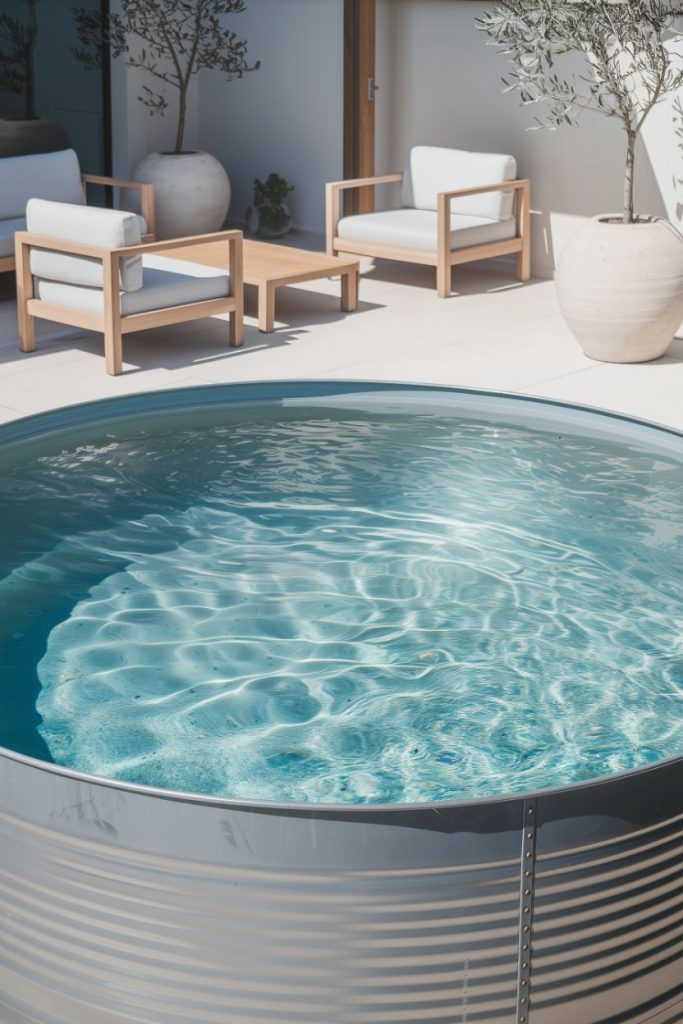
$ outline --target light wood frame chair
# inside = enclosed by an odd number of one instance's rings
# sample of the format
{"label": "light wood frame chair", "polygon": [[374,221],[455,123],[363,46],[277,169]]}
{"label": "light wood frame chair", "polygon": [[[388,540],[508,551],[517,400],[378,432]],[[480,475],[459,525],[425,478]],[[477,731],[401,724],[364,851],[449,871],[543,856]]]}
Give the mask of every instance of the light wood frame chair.
{"label": "light wood frame chair", "polygon": [[[122,339],[125,334],[225,313],[229,313],[229,340],[232,348],[243,345],[243,306],[242,231],[231,230],[208,234],[111,249],[89,244],[73,242],[23,231],[15,234],[18,324],[21,351],[29,353],[35,350],[35,319],[42,319],[104,334],[104,347],[107,373],[114,375],[122,373]],[[230,296],[204,300],[122,316],[120,300],[120,261],[127,257],[158,253],[206,244],[226,246],[226,270],[230,275]],[[104,314],[96,315],[79,309],[49,304],[34,296],[34,280],[30,267],[30,247],[99,260],[103,264],[104,282]]]}
{"label": "light wood frame chair", "polygon": [[[142,234],[142,243],[155,242],[156,234],[155,203],[155,184],[127,180],[97,175],[81,174],[81,180],[85,189],[89,185],[100,185],[121,190],[133,190],[138,192],[140,197],[140,211],[147,225],[147,232]],[[16,269],[16,263],[15,254],[0,258],[0,272],[10,272]]]}
{"label": "light wood frame chair", "polygon": [[[451,274],[452,266],[509,254],[516,254],[516,272],[518,280],[526,282],[531,274],[530,215],[531,179],[515,179],[469,188],[445,191],[437,193],[437,245],[435,251],[398,247],[353,241],[338,237],[337,227],[341,217],[341,197],[346,190],[403,182],[404,173],[393,174],[332,182],[326,185],[326,252],[332,256],[342,252],[432,266],[436,267],[437,290],[440,297],[449,297],[451,293]],[[451,203],[455,199],[508,190],[514,190],[516,231],[515,237],[456,249],[450,248],[451,222]]]}

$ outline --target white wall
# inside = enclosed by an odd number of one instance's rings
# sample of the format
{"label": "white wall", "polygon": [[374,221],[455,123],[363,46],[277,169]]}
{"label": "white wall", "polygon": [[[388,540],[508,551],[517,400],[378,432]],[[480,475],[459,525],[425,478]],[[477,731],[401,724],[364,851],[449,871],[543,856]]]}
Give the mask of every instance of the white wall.
{"label": "white wall", "polygon": [[[324,230],[324,182],[343,176],[343,0],[248,0],[247,10],[228,19],[227,24],[248,41],[248,62],[262,61],[261,68],[229,83],[216,72],[203,71],[194,82],[189,104],[186,137],[186,147],[207,149],[222,162],[230,176],[232,187],[231,219],[241,220],[251,200],[254,179],[278,171],[296,187],[288,200],[297,227],[318,233]],[[114,172],[126,177],[147,152],[172,148],[175,130],[173,90],[167,90],[172,106],[164,118],[150,116],[136,98],[148,77],[117,62],[113,66]]]}
{"label": "white wall", "polygon": [[[400,170],[404,154],[411,145],[422,143],[512,153],[517,157],[520,176],[531,177],[534,236],[534,272],[550,276],[564,240],[582,217],[621,208],[624,152],[624,137],[617,121],[588,113],[579,128],[566,127],[555,132],[525,130],[533,121],[533,108],[521,108],[517,94],[502,94],[500,79],[509,66],[475,27],[475,18],[492,5],[468,0],[378,0],[377,127],[377,173]],[[676,177],[683,177],[683,165],[677,171],[673,165],[676,149],[671,128],[671,109],[658,108],[638,153],[636,202],[641,213],[669,216],[680,224],[681,210],[678,203]]]}
{"label": "white wall", "polygon": [[[500,79],[509,66],[475,27],[475,18],[492,4],[478,0],[377,0],[377,173],[399,169],[410,145],[425,143],[512,153],[518,158],[519,174],[532,178],[534,272],[550,276],[564,241],[583,217],[620,209],[625,145],[619,122],[588,113],[579,128],[563,128],[556,132],[526,130],[533,121],[533,108],[522,108],[516,94],[503,94]],[[240,220],[251,199],[253,179],[277,171],[297,186],[289,201],[297,227],[321,233],[324,226],[323,182],[343,176],[343,0],[248,0],[247,11],[230,19],[231,27],[248,41],[249,61],[262,60],[262,67],[237,81],[225,82],[217,72],[201,72],[190,100],[186,143],[211,151],[226,167],[234,187],[230,218]],[[636,199],[639,212],[671,217],[681,227],[683,156],[673,133],[670,104],[660,106],[646,127],[638,154]],[[126,176],[147,152],[171,147],[175,128],[171,110],[164,119],[152,118],[136,99],[142,76],[119,65],[113,71],[115,172]]]}
{"label": "white wall", "polygon": [[[138,163],[151,152],[168,150],[174,147],[177,122],[177,91],[167,86],[165,92],[169,101],[169,107],[163,117],[158,115],[151,116],[148,110],[138,99],[143,83],[154,88],[154,80],[139,70],[127,68],[124,59],[112,62],[112,106],[113,168],[115,176],[128,178]],[[189,89],[184,146],[188,149],[196,149],[198,145],[198,124],[199,84],[196,78]]]}
{"label": "white wall", "polygon": [[324,228],[324,182],[343,176],[343,0],[248,0],[247,11],[230,18],[230,24],[240,36],[247,39],[250,63],[260,58],[262,67],[234,82],[225,82],[216,71],[201,73],[199,104],[199,145],[213,154],[224,164],[232,183],[233,195],[230,218],[241,219],[251,200],[254,177],[262,178],[274,171],[281,174],[296,187],[288,200],[297,228],[321,232]]}
{"label": "white wall", "polygon": [[[111,63],[112,91],[112,127],[113,171],[115,176],[128,178],[138,163],[151,152],[168,150],[174,147],[177,122],[177,90],[155,79],[147,73],[127,67],[123,57]],[[196,78],[189,89],[184,146],[188,149],[198,148],[198,119],[199,83]],[[144,84],[165,93],[170,106],[164,116],[150,115],[149,110],[138,99]],[[111,0],[111,12],[121,13],[121,0]]]}

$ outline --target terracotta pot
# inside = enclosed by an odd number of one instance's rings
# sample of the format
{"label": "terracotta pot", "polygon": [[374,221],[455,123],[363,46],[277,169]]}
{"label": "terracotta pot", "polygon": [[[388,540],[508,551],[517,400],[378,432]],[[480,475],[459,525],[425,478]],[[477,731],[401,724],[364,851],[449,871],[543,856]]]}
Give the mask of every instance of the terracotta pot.
{"label": "terracotta pot", "polygon": [[628,363],[653,360],[664,354],[683,319],[683,237],[673,225],[665,220],[651,218],[626,226],[615,217],[597,217],[584,224],[569,241],[563,250],[555,276],[559,303],[568,324],[587,356],[600,361]]}
{"label": "terracotta pot", "polygon": [[229,179],[222,165],[212,156],[206,152],[199,151],[179,154],[167,153],[153,153],[146,157],[136,168],[133,175],[135,180],[154,183],[155,187],[156,233],[159,239],[175,238],[219,230],[223,227],[230,203],[231,191]]}
{"label": "terracotta pot", "polygon": [[56,121],[40,118],[31,119],[0,119],[0,158],[58,151],[69,148],[70,144],[68,136],[63,127]]}

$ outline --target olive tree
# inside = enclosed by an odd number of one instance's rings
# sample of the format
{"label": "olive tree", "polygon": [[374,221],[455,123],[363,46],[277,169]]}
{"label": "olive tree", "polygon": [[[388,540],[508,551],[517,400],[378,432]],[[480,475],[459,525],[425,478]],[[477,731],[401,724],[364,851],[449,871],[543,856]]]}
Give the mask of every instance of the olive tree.
{"label": "olive tree", "polygon": [[[555,129],[564,124],[576,125],[584,112],[593,111],[620,120],[626,135],[626,150],[623,209],[623,223],[634,222],[634,173],[636,141],[645,121],[656,104],[683,87],[683,64],[680,51],[680,20],[683,13],[683,3],[666,0],[499,0],[497,6],[478,20],[478,27],[489,35],[491,44],[512,61],[512,72],[502,80],[506,91],[518,91],[523,104],[546,104],[534,127]],[[585,58],[584,71],[562,72],[562,56],[577,52]]]}
{"label": "olive tree", "polygon": [[245,0],[121,0],[121,11],[104,18],[97,12],[82,8],[74,10],[79,45],[73,52],[86,66],[95,67],[101,65],[103,49],[108,48],[115,59],[125,54],[127,66],[148,72],[160,85],[154,88],[145,85],[138,99],[153,113],[164,114],[169,105],[164,86],[170,86],[178,91],[178,114],[174,153],[182,153],[185,127],[188,90],[192,78],[202,69],[216,69],[228,80],[242,78],[245,73],[259,68],[260,62],[249,65],[247,61],[247,43],[223,23],[225,16],[243,12],[246,8]]}
{"label": "olive tree", "polygon": [[26,19],[4,12],[0,12],[0,85],[1,90],[23,96],[23,116],[27,119],[36,118],[34,57],[36,41],[38,35],[37,6],[38,0],[20,0],[26,9]]}

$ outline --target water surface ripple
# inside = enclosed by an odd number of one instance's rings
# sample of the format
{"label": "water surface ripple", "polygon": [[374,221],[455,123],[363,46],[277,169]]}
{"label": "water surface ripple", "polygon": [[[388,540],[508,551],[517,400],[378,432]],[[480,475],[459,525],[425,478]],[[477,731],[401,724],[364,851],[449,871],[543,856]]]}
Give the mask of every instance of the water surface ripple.
{"label": "water surface ripple", "polygon": [[[682,468],[673,462],[604,442],[437,416],[372,416],[343,412],[283,415],[137,432],[53,453],[5,475],[0,486],[4,522],[24,517],[13,538],[24,556],[6,572],[0,609],[5,632],[29,637],[39,683],[30,705],[37,729],[54,762],[105,776],[164,787],[249,799],[366,803],[446,800],[504,794],[594,778],[683,752],[683,575]],[[53,609],[35,627],[36,603]],[[16,694],[13,715],[23,715]]]}

